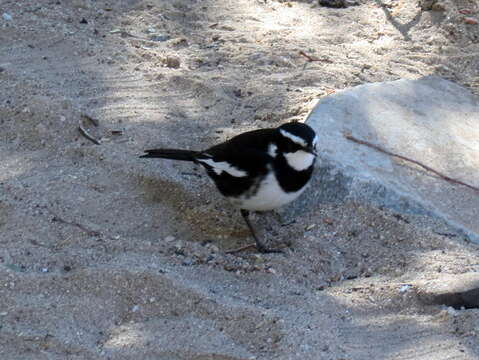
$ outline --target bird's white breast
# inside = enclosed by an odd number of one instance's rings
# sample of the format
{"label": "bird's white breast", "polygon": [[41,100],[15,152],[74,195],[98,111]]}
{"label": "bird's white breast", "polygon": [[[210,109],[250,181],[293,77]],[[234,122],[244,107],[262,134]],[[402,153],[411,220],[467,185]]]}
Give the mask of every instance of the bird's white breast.
{"label": "bird's white breast", "polygon": [[278,208],[294,200],[299,197],[306,187],[306,186],[295,192],[286,192],[282,189],[273,172],[272,172],[264,178],[260,183],[256,192],[251,195],[245,195],[238,198],[231,199],[234,205],[246,210],[257,211],[266,211]]}

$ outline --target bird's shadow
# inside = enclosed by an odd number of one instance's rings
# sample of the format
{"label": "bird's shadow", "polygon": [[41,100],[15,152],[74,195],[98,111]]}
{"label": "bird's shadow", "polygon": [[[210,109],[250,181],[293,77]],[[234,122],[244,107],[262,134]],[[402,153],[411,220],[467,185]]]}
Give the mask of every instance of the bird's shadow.
{"label": "bird's shadow", "polygon": [[392,15],[390,11],[384,3],[380,0],[374,0],[377,4],[383,11],[388,21],[400,32],[404,39],[404,40],[411,41],[411,37],[409,35],[409,31],[420,22],[422,16],[423,10],[419,9],[415,16],[409,21],[405,23],[402,23],[396,20],[396,18]]}
{"label": "bird's shadow", "polygon": [[187,187],[180,182],[158,176],[137,174],[137,182],[142,194],[145,205],[153,214],[152,218],[160,221],[167,216],[174,216],[175,232],[186,240],[201,242],[210,242],[225,250],[252,241],[249,231],[243,221],[238,210],[233,208],[228,202],[219,195],[213,185],[206,182],[192,173],[186,173],[185,185],[189,181],[193,185]]}
{"label": "bird's shadow", "polygon": [[[144,203],[151,215],[152,222],[159,222],[166,217],[173,217],[176,228],[173,232],[183,239],[202,243],[206,242],[215,244],[219,248],[226,251],[255,242],[239,211],[231,205],[218,193],[213,184],[209,184],[194,173],[186,173],[189,178],[184,180],[192,183],[191,187],[174,180],[159,176],[139,174],[136,175],[136,181],[141,192]],[[284,217],[278,216],[278,212],[271,211],[259,213],[252,213],[252,222],[261,238],[269,245],[273,246],[279,244],[289,243],[290,241]]]}

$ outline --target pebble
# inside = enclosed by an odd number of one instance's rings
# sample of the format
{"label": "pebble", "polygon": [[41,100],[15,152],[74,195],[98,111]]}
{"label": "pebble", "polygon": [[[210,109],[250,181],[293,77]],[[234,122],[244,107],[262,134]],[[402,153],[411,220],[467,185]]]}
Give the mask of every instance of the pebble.
{"label": "pebble", "polygon": [[193,261],[190,259],[188,259],[182,262],[183,267],[184,266],[191,266],[193,265]]}
{"label": "pebble", "polygon": [[140,307],[139,305],[134,305],[132,308],[132,312],[136,312],[139,311]]}
{"label": "pebble", "polygon": [[165,63],[168,68],[175,68],[175,69],[179,68],[181,63],[179,58],[175,56],[167,56]]}
{"label": "pebble", "polygon": [[445,5],[439,2],[437,2],[432,5],[431,10],[439,12],[441,11],[445,11],[446,10]]}
{"label": "pebble", "polygon": [[470,17],[465,17],[463,21],[464,21],[464,23],[472,25],[478,24],[478,20],[474,18]]}
{"label": "pebble", "polygon": [[277,274],[277,271],[273,268],[268,268],[267,270],[266,268],[266,272],[276,275],[274,274]]}
{"label": "pebble", "polygon": [[225,25],[224,25],[220,27],[221,30],[230,31],[235,31],[235,28],[231,26]]}
{"label": "pebble", "polygon": [[167,242],[171,242],[175,240],[175,237],[170,235],[170,236],[165,237],[164,241]]}
{"label": "pebble", "polygon": [[163,42],[169,40],[171,37],[168,35],[154,35],[150,36],[150,38],[151,41]]}
{"label": "pebble", "polygon": [[257,265],[262,264],[266,261],[265,260],[261,255],[255,254],[254,256],[253,254],[254,263]]}
{"label": "pebble", "polygon": [[458,312],[452,307],[448,307],[447,310],[448,314],[453,317],[457,316],[458,314]]}
{"label": "pebble", "polygon": [[212,244],[207,244],[207,246],[206,247],[213,252],[218,252],[219,250],[219,249],[216,245]]}
{"label": "pebble", "polygon": [[4,14],[2,16],[4,20],[8,21],[12,21],[13,19],[13,18],[10,14],[6,13],[2,13]]}

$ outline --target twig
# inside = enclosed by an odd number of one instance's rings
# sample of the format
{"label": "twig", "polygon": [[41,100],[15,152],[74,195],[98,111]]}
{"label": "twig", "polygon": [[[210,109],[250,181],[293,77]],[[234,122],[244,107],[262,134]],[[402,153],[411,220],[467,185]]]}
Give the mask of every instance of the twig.
{"label": "twig", "polygon": [[289,226],[296,223],[296,220],[290,220],[290,221],[283,223],[280,224],[281,227],[284,227]]}
{"label": "twig", "polygon": [[[244,251],[245,250],[247,250],[251,248],[257,248],[257,245],[255,244],[249,244],[238,248],[225,251],[226,254],[232,254]],[[289,246],[285,244],[275,249],[279,250],[284,249],[289,247]],[[279,252],[281,252],[280,250]]]}
{"label": "twig", "polygon": [[92,236],[98,236],[102,234],[98,231],[92,230],[81,224],[76,222],[70,221],[64,219],[59,216],[49,208],[45,208],[53,217],[52,221],[54,221],[58,222],[72,226],[74,226],[82,230],[88,234]]}
{"label": "twig", "polygon": [[299,54],[305,57],[308,61],[309,62],[325,62],[332,63],[332,61],[327,59],[321,59],[314,57],[311,56],[305,53],[305,52],[301,50],[300,49]]}
{"label": "twig", "polygon": [[343,133],[343,136],[347,139],[356,143],[364,145],[386,154],[392,156],[399,158],[406,161],[411,162],[435,174],[441,178],[449,182],[462,185],[467,187],[478,192],[479,192],[479,188],[456,179],[452,178],[441,173],[436,170],[432,169],[432,168],[417,161],[401,155],[396,154],[384,149],[377,145],[368,142],[363,140],[358,139],[347,133]]}
{"label": "twig", "polygon": [[[101,144],[100,140],[99,140],[90,134],[84,127],[82,123],[82,119],[80,119],[78,129],[81,134],[86,138],[96,144],[99,145]],[[90,121],[93,125],[97,127],[99,126],[99,122],[98,120],[93,118],[86,114],[82,114],[81,116],[85,119]]]}
{"label": "twig", "polygon": [[250,244],[239,248],[233,249],[224,252],[227,254],[232,254],[244,251],[245,250],[247,250],[251,248],[256,248],[256,244]]}
{"label": "twig", "polygon": [[82,124],[80,123],[78,128],[81,134],[86,138],[96,144],[99,145],[101,144],[100,141],[88,133],[88,131],[84,128]]}

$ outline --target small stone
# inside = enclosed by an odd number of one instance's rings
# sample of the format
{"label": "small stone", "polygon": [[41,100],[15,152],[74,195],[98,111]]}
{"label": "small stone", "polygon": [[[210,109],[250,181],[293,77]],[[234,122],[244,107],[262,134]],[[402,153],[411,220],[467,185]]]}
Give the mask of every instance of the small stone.
{"label": "small stone", "polygon": [[458,11],[461,14],[465,15],[469,15],[473,14],[473,11],[470,9],[465,8]]}
{"label": "small stone", "polygon": [[154,35],[150,36],[150,38],[151,41],[163,42],[169,40],[171,37],[168,35]]}
{"label": "small stone", "polygon": [[334,220],[330,218],[326,218],[322,221],[328,225],[332,225],[334,224]]}
{"label": "small stone", "polygon": [[444,4],[440,2],[437,2],[433,4],[431,8],[432,11],[445,11],[446,9]]}
{"label": "small stone", "polygon": [[170,236],[165,237],[164,241],[167,242],[171,242],[175,240],[175,237],[170,235]]}
{"label": "small stone", "polygon": [[176,245],[174,249],[174,254],[180,256],[184,256],[186,255],[185,250],[182,246]]}
{"label": "small stone", "polygon": [[231,26],[225,25],[224,25],[219,28],[219,29],[227,31],[235,31],[235,28]]}
{"label": "small stone", "polygon": [[80,20],[80,24],[88,24],[88,22],[85,18],[82,18],[81,22]]}
{"label": "small stone", "polygon": [[265,260],[261,255],[257,254],[256,254],[254,256],[253,254],[254,263],[257,265],[262,264],[266,261]]}
{"label": "small stone", "polygon": [[448,307],[447,310],[448,315],[452,316],[453,317],[457,316],[458,314],[458,312],[452,307]]}
{"label": "small stone", "polygon": [[193,265],[193,261],[191,259],[187,259],[182,262],[182,266],[191,266]]}
{"label": "small stone", "polygon": [[478,20],[474,18],[470,17],[466,17],[463,19],[464,23],[472,25],[478,24]]}
{"label": "small stone", "polygon": [[277,273],[277,271],[273,268],[268,268],[267,267],[266,272],[276,275]]}
{"label": "small stone", "polygon": [[4,20],[8,21],[12,21],[13,19],[13,18],[10,14],[6,13],[2,13],[4,14],[2,16]]}
{"label": "small stone", "polygon": [[166,60],[165,61],[166,66],[170,68],[174,68],[176,69],[180,67],[180,60],[178,57],[174,56],[167,56]]}
{"label": "small stone", "polygon": [[236,271],[237,269],[237,267],[233,265],[229,264],[226,264],[223,266],[224,270],[231,272]]}
{"label": "small stone", "polygon": [[209,243],[206,247],[214,253],[219,251],[219,249],[216,245]]}
{"label": "small stone", "polygon": [[437,0],[419,0],[419,6],[423,11],[427,11],[432,10],[433,5],[435,4]]}
{"label": "small stone", "polygon": [[134,305],[132,308],[132,312],[138,312],[140,308],[140,306],[138,305]]}
{"label": "small stone", "polygon": [[172,44],[175,46],[188,46],[188,42],[186,38],[177,38],[172,41]]}

